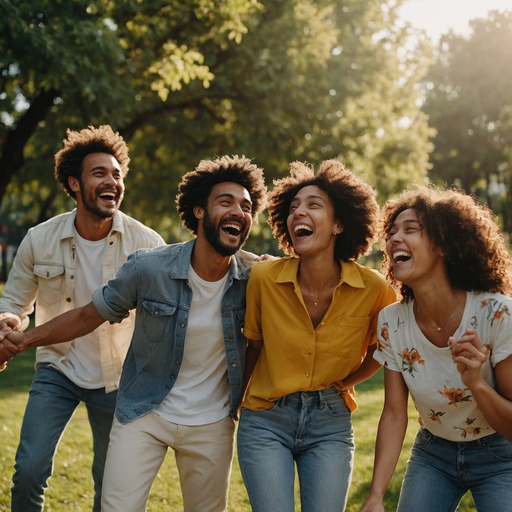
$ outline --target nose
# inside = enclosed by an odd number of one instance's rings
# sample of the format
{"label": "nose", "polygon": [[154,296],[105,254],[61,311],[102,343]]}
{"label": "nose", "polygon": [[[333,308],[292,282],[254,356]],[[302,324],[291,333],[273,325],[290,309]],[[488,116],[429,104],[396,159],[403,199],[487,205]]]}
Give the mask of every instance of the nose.
{"label": "nose", "polygon": [[302,207],[302,205],[297,205],[293,212],[294,217],[301,217],[305,215],[305,208]]}
{"label": "nose", "polygon": [[113,187],[117,186],[117,182],[112,173],[106,173],[105,176],[104,180],[105,182]]}
{"label": "nose", "polygon": [[402,237],[399,231],[396,232],[388,236],[388,243],[396,244],[397,243],[401,241],[402,241]]}
{"label": "nose", "polygon": [[232,205],[231,211],[230,214],[237,217],[242,218],[244,217],[244,211],[241,204],[234,202]]}

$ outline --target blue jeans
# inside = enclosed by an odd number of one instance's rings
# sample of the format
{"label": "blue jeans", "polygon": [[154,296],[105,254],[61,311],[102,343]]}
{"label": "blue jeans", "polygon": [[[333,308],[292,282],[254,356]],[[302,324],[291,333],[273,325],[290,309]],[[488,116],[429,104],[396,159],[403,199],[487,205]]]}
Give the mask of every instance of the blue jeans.
{"label": "blue jeans", "polygon": [[57,450],[57,446],[65,429],[75,410],[81,401],[85,402],[92,431],[94,456],[92,470],[95,493],[93,512],[100,512],[101,508],[100,504],[103,475],[110,430],[112,425],[117,392],[105,394],[105,389],[85,389],[77,386],[59,371],[53,368],[47,363],[40,363],[37,368],[30,392],[21,430],[20,442],[16,455],[15,473],[13,479],[11,510],[15,512],[41,512],[43,508],[45,490],[53,469],[53,459]]}
{"label": "blue jeans", "polygon": [[398,512],[431,512],[451,512],[455,511],[463,495],[469,490],[472,494],[478,512],[512,512],[512,444],[499,434],[495,433],[477,440],[466,442],[453,442],[435,436],[425,429],[420,428],[412,448],[399,499]]}
{"label": "blue jeans", "polygon": [[271,409],[260,411],[242,410],[238,434],[238,458],[244,482],[247,489],[253,512],[294,512],[294,497],[295,463],[299,474],[301,508],[302,512],[331,512],[344,510],[353,469],[354,442],[350,412],[336,388],[313,392],[297,392],[280,398]]}

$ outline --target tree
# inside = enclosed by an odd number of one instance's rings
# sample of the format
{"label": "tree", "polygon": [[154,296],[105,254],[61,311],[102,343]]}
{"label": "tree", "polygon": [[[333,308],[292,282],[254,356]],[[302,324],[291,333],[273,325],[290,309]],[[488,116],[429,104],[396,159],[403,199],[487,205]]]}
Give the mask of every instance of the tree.
{"label": "tree", "polygon": [[207,41],[221,43],[230,39],[239,40],[246,30],[242,19],[258,6],[252,0],[225,0],[219,5],[213,0],[172,1],[166,0],[112,2],[103,0],[92,3],[82,0],[68,2],[61,0],[24,0],[16,2],[2,0],[0,14],[0,110],[3,124],[0,164],[0,201],[12,178],[24,164],[24,148],[37,129],[45,128],[44,122],[52,109],[62,117],[86,124],[99,119],[107,120],[114,126],[131,125],[126,127],[128,138],[136,128],[138,120],[154,116],[154,102],[150,106],[144,101],[150,91],[155,89],[163,98],[169,90],[177,90],[194,79],[200,79],[206,88],[213,76],[203,64],[203,56],[194,47]]}
{"label": "tree", "polygon": [[[378,189],[382,199],[415,181],[423,181],[428,166],[429,134],[426,118],[416,104],[420,93],[415,84],[427,69],[426,48],[420,46],[408,52],[401,49],[410,29],[395,26],[396,10],[401,2],[374,0],[345,0],[338,2],[323,0],[277,0],[260,4],[250,0],[210,1],[173,1],[71,3],[46,0],[45,25],[68,28],[47,33],[46,48],[60,47],[57,73],[40,71],[39,80],[60,92],[24,145],[25,164],[12,174],[11,189],[19,195],[40,185],[42,193],[30,215],[31,223],[65,206],[51,199],[57,190],[51,180],[42,180],[40,168],[51,169],[51,159],[67,127],[80,128],[87,124],[111,123],[130,143],[131,163],[124,209],[161,232],[170,242],[185,236],[175,216],[174,197],[181,174],[194,168],[200,159],[223,154],[245,154],[264,167],[268,182],[287,173],[289,162],[298,158],[317,165],[323,159],[336,157]],[[20,51],[5,65],[4,99],[0,109],[13,122],[4,129],[12,132],[31,108],[21,108],[17,97],[32,106],[35,97],[32,62],[21,65],[25,54]],[[252,243],[265,250],[271,231],[263,223],[256,227]],[[70,27],[79,27],[81,22],[90,27],[89,39],[77,28],[79,45],[66,38]],[[29,1],[20,4],[33,6],[31,12],[18,20],[37,19],[38,11]],[[76,67],[67,74],[68,64],[58,68],[65,55]],[[17,45],[0,37],[0,49]],[[4,212],[13,211],[13,201],[3,205]]]}
{"label": "tree", "polygon": [[512,12],[489,12],[488,19],[478,19],[471,22],[472,35],[468,38],[449,33],[441,38],[438,57],[424,82],[426,100],[422,110],[430,116],[430,123],[438,132],[433,140],[435,147],[432,157],[433,167],[431,174],[433,180],[446,185],[458,184],[465,190],[476,194],[489,204],[502,218],[504,230],[512,232],[512,199],[509,192],[512,179]]}

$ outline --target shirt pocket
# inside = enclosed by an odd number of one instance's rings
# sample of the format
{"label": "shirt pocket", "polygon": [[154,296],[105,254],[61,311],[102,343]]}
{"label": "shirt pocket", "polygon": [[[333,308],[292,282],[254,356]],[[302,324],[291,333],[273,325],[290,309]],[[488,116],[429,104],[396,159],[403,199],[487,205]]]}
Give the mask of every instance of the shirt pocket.
{"label": "shirt pocket", "polygon": [[336,320],[336,324],[331,336],[328,347],[328,352],[335,355],[350,358],[361,355],[361,348],[368,331],[371,319],[370,317],[363,317],[365,318],[355,317],[339,316]]}
{"label": "shirt pocket", "polygon": [[42,302],[48,305],[52,305],[60,302],[61,300],[62,278],[64,274],[64,266],[60,265],[38,264],[35,263],[33,269],[34,274],[38,277],[38,285],[39,289],[37,298],[38,302]]}
{"label": "shirt pocket", "polygon": [[145,336],[152,342],[161,342],[165,340],[167,335],[172,318],[176,310],[176,305],[154,300],[146,299],[143,302],[142,319],[141,323]]}

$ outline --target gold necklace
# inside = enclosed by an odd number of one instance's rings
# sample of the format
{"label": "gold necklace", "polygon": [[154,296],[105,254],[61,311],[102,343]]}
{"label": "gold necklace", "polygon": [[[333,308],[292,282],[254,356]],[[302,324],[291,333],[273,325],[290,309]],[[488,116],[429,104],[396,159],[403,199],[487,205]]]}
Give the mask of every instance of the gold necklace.
{"label": "gold necklace", "polygon": [[416,301],[415,302],[416,308],[419,314],[424,321],[438,332],[440,332],[449,322],[454,316],[457,310],[458,305],[460,297],[460,289],[458,292],[457,299],[454,311],[453,312],[446,322],[441,326],[436,326],[430,323],[422,314]]}
{"label": "gold necklace", "polygon": [[314,296],[305,286],[298,281],[300,287],[304,289],[313,299],[313,303],[314,307],[317,307],[317,305],[320,300],[331,287],[332,286],[327,287],[322,294],[318,296]]}

